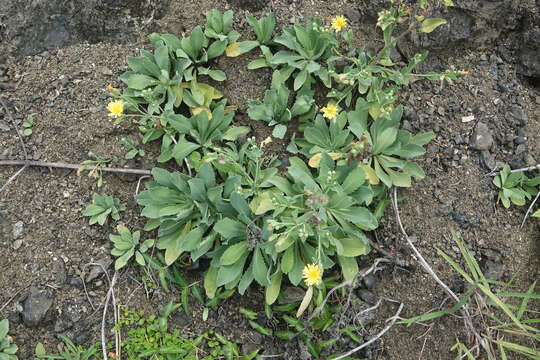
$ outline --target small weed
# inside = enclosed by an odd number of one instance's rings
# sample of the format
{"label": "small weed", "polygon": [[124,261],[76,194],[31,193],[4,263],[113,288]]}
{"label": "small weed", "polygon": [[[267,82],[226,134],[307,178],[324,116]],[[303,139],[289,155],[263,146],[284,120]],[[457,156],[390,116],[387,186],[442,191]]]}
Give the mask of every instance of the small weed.
{"label": "small weed", "polygon": [[23,131],[23,135],[26,136],[30,136],[33,132],[34,121],[32,115],[28,115],[26,119],[27,120],[22,123]]}
{"label": "small weed", "polygon": [[117,228],[119,235],[111,234],[109,237],[114,246],[110,253],[118,259],[115,262],[115,269],[118,270],[127,264],[130,259],[135,255],[135,259],[138,264],[142,266],[147,265],[143,255],[154,243],[154,239],[148,239],[141,243],[140,242],[140,230],[133,233],[126,227],[122,225],[118,225]]}
{"label": "small weed", "polygon": [[181,360],[212,360],[216,359],[239,360],[250,360],[256,358],[258,351],[242,356],[239,351],[238,346],[216,333],[210,331],[193,338],[181,336],[179,330],[175,329],[171,331],[168,329],[167,320],[169,314],[176,310],[181,305],[169,303],[162,316],[158,318],[154,316],[144,318],[143,313],[124,308],[118,330],[124,331],[122,350],[128,359]]}
{"label": "small weed", "polygon": [[45,359],[68,360],[92,360],[97,359],[100,354],[100,348],[98,344],[94,344],[94,345],[87,348],[79,345],[75,345],[68,337],[62,334],[59,334],[58,337],[63,343],[63,347],[59,355],[47,355],[43,344],[39,343],[36,347],[35,354],[38,359]]}
{"label": "small weed", "polygon": [[119,160],[116,157],[106,158],[97,155],[89,151],[88,155],[92,159],[84,160],[81,165],[77,171],[78,177],[83,171],[87,170],[89,171],[88,176],[92,177],[97,179],[97,186],[100,187],[103,185],[103,179],[101,167],[105,167],[111,163]]}
{"label": "small weed", "polygon": [[147,154],[146,153],[143,149],[138,149],[132,141],[128,139],[122,137],[121,141],[122,145],[123,145],[130,150],[125,154],[124,158],[128,160],[131,159],[135,158],[137,156],[143,157]]}
{"label": "small weed", "polygon": [[120,220],[120,212],[125,210],[125,205],[121,204],[120,200],[111,196],[96,194],[98,193],[93,193],[93,199],[92,204],[88,205],[83,213],[83,217],[84,216],[90,217],[89,222],[90,226],[96,223],[103,226],[107,220],[109,215],[114,220]]}
{"label": "small weed", "polygon": [[505,208],[509,208],[511,204],[521,206],[525,205],[526,201],[529,200],[539,192],[538,187],[540,184],[540,176],[530,179],[525,174],[523,171],[511,172],[510,166],[505,166],[493,180],[493,184],[499,189],[498,200],[502,203]]}
{"label": "small weed", "polygon": [[16,354],[18,350],[18,346],[13,343],[13,339],[8,335],[9,331],[9,322],[6,318],[0,321],[0,360],[18,360]]}

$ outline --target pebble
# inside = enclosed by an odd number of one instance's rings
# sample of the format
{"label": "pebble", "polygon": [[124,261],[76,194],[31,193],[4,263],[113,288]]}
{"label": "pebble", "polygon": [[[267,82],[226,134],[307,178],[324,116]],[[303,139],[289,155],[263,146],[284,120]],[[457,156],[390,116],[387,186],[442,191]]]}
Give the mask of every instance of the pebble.
{"label": "pebble", "polygon": [[282,297],[284,297],[279,301],[281,304],[285,304],[292,303],[298,301],[302,301],[303,298],[305,294],[304,290],[298,287],[290,286],[288,286],[283,289],[282,293]]}
{"label": "pebble", "polygon": [[62,261],[58,261],[53,264],[52,274],[53,273],[55,277],[55,283],[59,285],[64,285],[67,281],[67,274],[64,263]]}
{"label": "pebble", "polygon": [[363,282],[365,286],[368,290],[372,290],[376,282],[376,278],[374,274],[371,274],[373,273],[367,275],[363,278]]}
{"label": "pebble", "polygon": [[346,16],[350,22],[355,23],[356,23],[360,22],[362,15],[357,9],[350,9],[346,11]]}
{"label": "pebble", "polygon": [[24,306],[22,314],[22,318],[25,325],[29,327],[35,327],[39,326],[44,319],[52,305],[53,304],[54,296],[51,292],[45,291],[41,291],[34,287],[31,287],[29,295],[24,302]]}
{"label": "pebble", "polygon": [[98,70],[101,74],[108,76],[112,76],[113,74],[112,70],[106,67],[99,67]]}
{"label": "pebble", "polygon": [[102,274],[103,274],[103,268],[106,269],[112,264],[112,260],[108,258],[103,258],[105,259],[100,259],[94,262],[101,265],[101,266],[94,265],[90,265],[91,267],[90,271],[86,278],[86,282],[90,282],[98,277]]}
{"label": "pebble", "polygon": [[485,150],[480,153],[480,158],[482,165],[488,169],[490,171],[495,169],[496,167],[496,161],[494,156],[490,154],[490,152],[486,150]]}
{"label": "pebble", "polygon": [[522,143],[520,144],[516,147],[515,153],[516,155],[520,155],[524,153],[527,149],[525,144]]}
{"label": "pebble", "polygon": [[24,223],[21,221],[19,221],[12,225],[12,234],[14,238],[15,240],[23,235],[24,226]]}
{"label": "pebble", "polygon": [[480,150],[480,151],[489,149],[493,143],[493,137],[491,132],[487,125],[483,122],[479,122],[476,128],[472,138],[473,142],[473,146],[476,150]]}
{"label": "pebble", "polygon": [[466,229],[467,229],[474,226],[478,224],[481,218],[477,215],[471,215],[465,214],[455,211],[450,215],[452,215],[452,219],[458,223],[461,228]]}
{"label": "pebble", "polygon": [[372,292],[366,289],[357,289],[356,292],[357,296],[363,301],[371,305],[374,305],[377,301],[377,296]]}
{"label": "pebble", "polygon": [[518,120],[521,126],[523,126],[527,125],[529,119],[528,118],[527,114],[524,112],[522,107],[518,106],[514,106],[511,111],[513,116]]}
{"label": "pebble", "polygon": [[18,250],[22,245],[23,243],[24,242],[20,239],[13,241],[12,247],[14,250]]}
{"label": "pebble", "polygon": [[503,276],[505,271],[505,265],[502,263],[489,260],[487,260],[484,265],[484,275],[486,279],[491,280],[497,281],[502,279]]}

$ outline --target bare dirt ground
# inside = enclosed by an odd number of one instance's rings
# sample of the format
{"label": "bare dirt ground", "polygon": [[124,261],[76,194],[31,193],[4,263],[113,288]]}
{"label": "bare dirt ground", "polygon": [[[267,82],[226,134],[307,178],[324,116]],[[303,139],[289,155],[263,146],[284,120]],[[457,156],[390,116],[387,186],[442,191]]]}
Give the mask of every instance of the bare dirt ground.
{"label": "bare dirt ground", "polygon": [[[445,46],[431,46],[433,51],[421,70],[441,70],[451,65],[472,73],[448,87],[421,80],[402,90],[400,102],[406,106],[406,119],[402,126],[416,132],[433,130],[437,136],[420,162],[427,174],[426,179],[399,193],[407,198],[400,203],[402,221],[419,249],[446,283],[457,293],[464,293],[464,284],[436,252],[436,247],[455,257],[460,254],[451,237],[451,231],[457,229],[491,278],[512,282],[522,291],[540,276],[540,225],[531,219],[520,229],[526,207],[505,209],[497,203],[497,193],[489,173],[494,164],[508,163],[517,168],[540,163],[540,91],[534,78],[522,76],[521,48],[522,32],[539,7],[533,8],[519,11],[515,23],[484,28],[483,37],[478,36],[480,20],[470,27],[461,13],[450,13],[458,29]],[[24,138],[30,159],[81,163],[91,151],[101,156],[122,158],[127,150],[119,143],[122,136],[140,142],[137,129],[130,125],[113,126],[106,113],[107,85],[121,86],[118,76],[126,69],[125,57],[148,45],[146,35],[154,31],[181,34],[204,22],[204,12],[214,8],[235,10],[235,26],[245,39],[253,37],[243,17],[248,14],[259,16],[272,10],[276,14],[280,28],[315,16],[326,19],[336,14],[346,14],[357,33],[358,46],[377,44],[381,37],[375,32],[373,14],[380,1],[273,0],[161,2],[124,1],[125,4],[86,2],[79,12],[57,2],[58,8],[36,2],[31,12],[8,0],[0,9],[0,95],[7,104],[8,112],[0,107],[0,159],[24,159],[24,153],[8,117],[11,113],[19,127],[28,114],[34,117],[33,135]],[[134,196],[138,177],[106,173],[102,189],[97,189],[95,179],[66,170],[29,167],[0,195],[0,318],[9,318],[22,360],[31,358],[36,342],[44,342],[51,350],[58,341],[54,334],[64,332],[80,343],[88,344],[98,340],[101,323],[100,305],[109,287],[103,274],[86,283],[88,298],[81,279],[89,274],[87,263],[110,260],[108,235],[114,226],[90,226],[82,213],[95,191],[117,197],[128,206],[121,218],[133,229],[143,225]],[[439,307],[446,295],[415,262],[389,209],[374,239],[387,249],[395,251],[411,266],[390,265],[355,290],[355,297],[367,304],[382,296],[405,303],[404,317],[414,316]],[[263,348],[265,354],[291,359],[305,358],[297,343],[259,336],[238,312],[239,306],[261,311],[264,300],[258,288],[252,288],[248,297],[233,296],[211,311],[207,322],[201,321],[201,309],[196,306],[193,315],[176,314],[171,322],[188,334],[214,329],[249,348]],[[456,338],[466,338],[461,320],[449,316],[430,326],[397,326],[359,356],[372,359],[454,359],[449,350]],[[270,83],[270,73],[247,71],[246,66],[254,54],[219,61],[217,66],[226,72],[228,79],[221,88],[231,104],[237,105],[241,116],[249,100],[261,97]],[[117,291],[122,303],[154,314],[171,299],[178,300],[178,294],[167,294],[158,289],[147,293],[141,283],[141,270],[133,267],[122,273]],[[45,317],[31,327],[24,317],[26,300],[32,287],[44,291],[42,302],[51,304]],[[156,165],[157,144],[143,145],[148,155],[141,160],[124,161],[120,166],[149,169]],[[494,140],[488,150],[476,151],[473,133],[480,122],[486,124]],[[390,306],[382,309],[359,336],[366,339],[384,327],[384,319],[396,310]],[[1,186],[18,168],[0,167]],[[435,39],[402,45],[402,55]],[[353,344],[343,339],[331,352],[345,353]],[[254,123],[254,135],[262,140],[268,130]],[[57,17],[31,25],[33,20],[46,12]],[[14,14],[25,21],[25,27],[17,28],[13,24]],[[190,270],[187,276],[199,281],[202,271]],[[361,266],[369,266],[376,254],[361,261]],[[462,122],[467,116],[474,116],[474,121]],[[270,150],[281,152],[279,143]]]}

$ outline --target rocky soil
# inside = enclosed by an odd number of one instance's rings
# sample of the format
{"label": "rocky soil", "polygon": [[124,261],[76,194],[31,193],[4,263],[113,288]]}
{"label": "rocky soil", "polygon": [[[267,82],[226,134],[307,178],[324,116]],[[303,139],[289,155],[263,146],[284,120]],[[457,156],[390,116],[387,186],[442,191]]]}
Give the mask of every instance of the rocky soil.
{"label": "rocky soil", "polygon": [[[488,173],[505,163],[515,168],[540,164],[540,1],[488,0],[454,0],[456,6],[441,13],[450,23],[428,36],[410,38],[401,42],[394,61],[400,61],[420,50],[430,50],[430,56],[420,71],[438,71],[453,66],[471,73],[451,86],[419,81],[402,90],[400,100],[407,110],[403,127],[414,132],[433,130],[437,136],[420,162],[426,171],[427,178],[399,194],[407,198],[400,203],[402,221],[417,246],[441,277],[458,293],[464,292],[464,284],[437,254],[436,247],[457,258],[459,252],[451,238],[451,230],[458,230],[491,279],[514,282],[518,289],[525,289],[540,276],[540,225],[532,219],[520,227],[526,208],[507,209],[497,204],[497,193]],[[115,128],[106,115],[107,85],[120,86],[118,76],[126,70],[125,57],[147,46],[146,35],[155,31],[181,34],[204,22],[204,12],[214,8],[235,10],[235,27],[247,38],[252,38],[244,16],[275,12],[281,27],[316,16],[326,18],[343,12],[355,29],[359,46],[380,46],[380,36],[374,27],[377,11],[388,4],[382,0],[270,0],[171,1],[149,0],[36,0],[25,4],[15,0],[4,0],[0,5],[0,96],[8,108],[0,108],[0,159],[24,159],[24,154],[10,120],[10,113],[19,127],[29,114],[34,117],[33,135],[24,138],[30,159],[79,163],[88,158],[88,152],[122,158],[127,150],[119,144],[122,136],[141,142],[136,129],[126,124]],[[68,170],[31,168],[24,171],[0,196],[0,318],[9,318],[22,359],[30,359],[37,341],[52,349],[59,343],[54,334],[65,333],[78,343],[89,344],[99,339],[102,303],[109,286],[102,268],[112,270],[108,237],[114,226],[89,226],[82,212],[97,189],[95,180]],[[354,293],[360,307],[371,305],[381,296],[405,303],[404,317],[414,316],[439,307],[446,295],[416,263],[396,224],[392,211],[388,212],[373,239],[389,251],[396,252],[399,261],[363,281]],[[264,300],[259,290],[254,287],[246,297],[233,296],[211,311],[207,322],[201,321],[201,308],[195,305],[192,316],[177,312],[171,322],[188,334],[214,329],[243,344],[244,349],[262,348],[266,354],[288,359],[309,358],[300,344],[267,338],[253,331],[238,311],[239,306],[261,311]],[[449,350],[456,338],[466,338],[460,319],[448,317],[426,326],[395,327],[380,341],[359,355],[369,359],[454,359]],[[220,60],[218,65],[230,78],[222,85],[225,96],[243,112],[248,100],[261,96],[270,83],[270,73],[247,71],[246,66],[254,55]],[[139,269],[129,268],[120,278],[117,295],[120,303],[156,314],[170,300],[178,300],[178,294],[168,294],[159,289],[145,291]],[[144,225],[134,198],[138,177],[107,174],[100,192],[120,198],[128,206],[121,219],[133,229]],[[396,310],[389,304],[365,321],[360,336],[366,339],[384,327],[384,319]],[[123,161],[122,166],[150,169],[159,149],[152,144],[144,147],[148,155],[140,160]],[[0,170],[0,187],[18,168],[4,166]],[[343,337],[332,351],[343,353],[355,344]],[[201,270],[193,269],[186,273],[194,281],[200,280]],[[254,124],[256,137],[265,137],[265,130]],[[379,254],[375,253],[360,266],[368,266]]]}

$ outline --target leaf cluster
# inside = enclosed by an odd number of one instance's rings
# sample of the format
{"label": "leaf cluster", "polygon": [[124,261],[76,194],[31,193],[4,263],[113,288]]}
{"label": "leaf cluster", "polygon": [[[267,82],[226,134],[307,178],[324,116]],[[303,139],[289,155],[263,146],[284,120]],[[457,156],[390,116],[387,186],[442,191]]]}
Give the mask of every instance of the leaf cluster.
{"label": "leaf cluster", "polygon": [[526,200],[531,200],[539,191],[538,187],[540,184],[540,176],[533,178],[528,178],[523,171],[512,172],[509,166],[507,164],[493,180],[493,184],[499,189],[498,198],[505,208],[509,208],[511,204],[521,206],[525,205]]}
{"label": "leaf cluster", "polygon": [[35,354],[37,359],[44,359],[67,360],[90,360],[97,359],[99,355],[99,345],[95,344],[89,347],[85,347],[80,345],[75,345],[72,340],[63,334],[58,334],[58,338],[64,343],[58,355],[47,355],[43,344],[39,343],[36,347]]}
{"label": "leaf cluster", "polygon": [[109,237],[114,246],[110,253],[118,259],[115,262],[115,269],[118,270],[127,264],[130,259],[135,255],[135,259],[138,264],[142,266],[147,265],[143,255],[154,243],[153,239],[148,239],[141,243],[140,242],[140,230],[133,233],[126,227],[122,225],[118,225],[117,228],[118,235],[112,234]]}
{"label": "leaf cluster", "polygon": [[82,215],[90,218],[89,221],[90,225],[97,223],[100,225],[104,225],[107,220],[109,216],[114,220],[120,220],[120,212],[125,210],[125,205],[121,204],[120,200],[111,196],[103,195],[97,193],[93,193],[93,199],[92,204],[88,205]]}
{"label": "leaf cluster", "polygon": [[[234,114],[224,101],[213,103],[222,96],[209,87],[208,94],[194,95],[201,86],[194,75],[189,84],[181,83],[178,88],[191,90],[181,96],[191,109],[191,117],[186,117],[170,107],[161,112],[158,126],[153,126],[146,141],[162,137],[160,163],[175,159],[179,165],[186,161],[196,172],[192,175],[156,168],[152,171],[153,179],[137,199],[147,220],[145,231],[157,230],[156,248],[163,251],[164,266],[170,266],[181,261],[210,263],[204,281],[204,290],[211,300],[236,289],[243,295],[252,283],[264,287],[266,304],[273,304],[279,296],[284,280],[300,287],[305,265],[315,264],[325,271],[338,267],[343,278],[350,280],[358,273],[357,257],[367,254],[371,250],[365,232],[375,230],[388,202],[383,197],[391,186],[410,187],[413,179],[422,179],[426,174],[412,159],[425,153],[424,146],[434,137],[433,133],[414,135],[400,127],[404,109],[396,104],[395,90],[411,82],[413,70],[428,54],[419,54],[403,69],[390,62],[386,52],[395,47],[396,39],[392,34],[400,20],[409,16],[403,8],[382,14],[379,23],[385,38],[385,48],[379,54],[371,55],[349,49],[353,32],[337,34],[315,18],[305,26],[296,24],[272,39],[275,23],[273,14],[261,19],[247,18],[257,37],[256,41],[237,42],[236,34],[230,34],[230,15],[219,20],[215,11],[207,14],[206,31],[195,28],[190,36],[177,42],[169,37],[160,36],[158,41],[180,60],[189,60],[192,74],[201,74],[198,66],[206,61],[211,45],[220,42],[227,56],[236,56],[258,46],[265,57],[250,63],[249,68],[269,67],[273,68],[272,85],[263,99],[250,101],[248,112],[250,119],[263,121],[274,127],[273,137],[283,138],[287,129],[284,124],[297,119],[302,122],[288,149],[296,155],[281,166],[275,158],[265,155],[263,149],[271,137],[258,145],[251,139],[241,144],[234,142],[240,135],[246,135],[250,128],[231,126]],[[337,115],[316,116],[315,91],[317,83],[333,89],[326,95],[338,101],[333,106],[339,110],[340,101],[347,108]],[[307,300],[300,308],[306,309],[316,290],[309,286]],[[160,281],[173,279],[164,274]]]}
{"label": "leaf cluster", "polygon": [[12,338],[8,335],[9,331],[9,322],[6,318],[0,321],[0,360],[17,360],[18,358],[16,354],[18,350],[18,345],[14,344]]}

